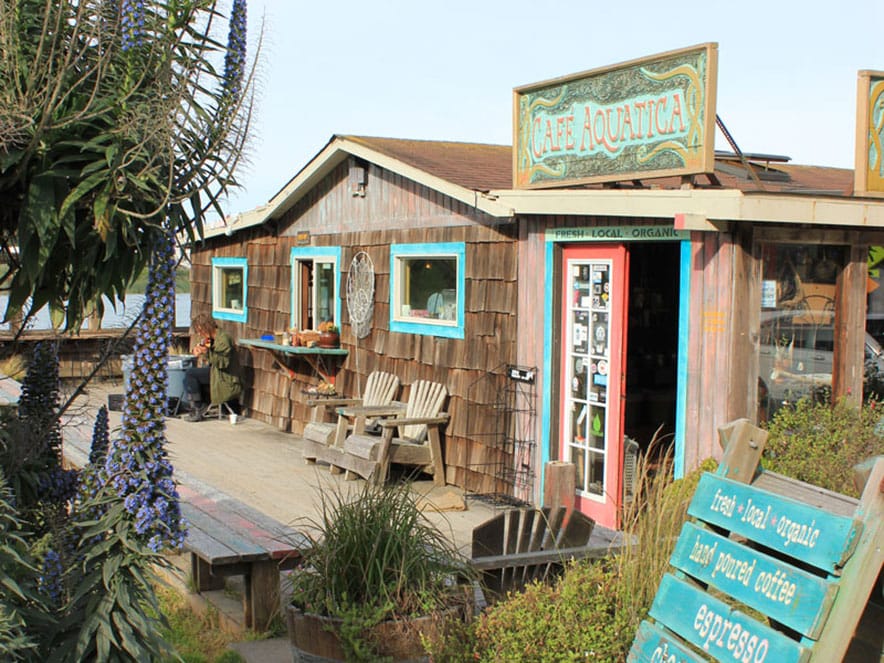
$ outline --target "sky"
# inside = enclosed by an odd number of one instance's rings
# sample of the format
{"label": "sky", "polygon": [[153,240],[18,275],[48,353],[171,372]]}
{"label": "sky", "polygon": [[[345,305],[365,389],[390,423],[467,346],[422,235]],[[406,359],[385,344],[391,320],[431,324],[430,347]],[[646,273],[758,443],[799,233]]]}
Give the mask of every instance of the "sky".
{"label": "sky", "polygon": [[[266,203],[337,134],[504,144],[512,144],[512,96],[515,87],[707,42],[718,43],[718,77],[717,112],[742,151],[791,156],[792,163],[853,168],[858,70],[884,70],[884,0],[759,0],[688,2],[561,0],[409,0],[248,0],[250,50],[262,39],[257,72],[256,99],[246,163],[237,176],[243,186],[228,198],[226,210],[233,215]],[[730,149],[721,132],[716,133],[716,149]]]}

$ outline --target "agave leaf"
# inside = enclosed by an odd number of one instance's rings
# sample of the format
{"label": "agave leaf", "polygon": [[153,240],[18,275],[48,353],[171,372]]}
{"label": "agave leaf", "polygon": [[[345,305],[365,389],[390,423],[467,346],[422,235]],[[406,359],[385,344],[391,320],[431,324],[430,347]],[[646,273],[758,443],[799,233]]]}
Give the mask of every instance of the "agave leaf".
{"label": "agave leaf", "polygon": [[65,321],[67,314],[65,307],[56,300],[51,300],[49,303],[49,309],[51,325],[55,329],[60,329]]}
{"label": "agave leaf", "polygon": [[107,168],[103,168],[80,181],[68,195],[63,202],[59,211],[59,216],[64,216],[69,210],[74,205],[82,198],[89,193],[95,188],[106,181],[109,176],[109,172]]}

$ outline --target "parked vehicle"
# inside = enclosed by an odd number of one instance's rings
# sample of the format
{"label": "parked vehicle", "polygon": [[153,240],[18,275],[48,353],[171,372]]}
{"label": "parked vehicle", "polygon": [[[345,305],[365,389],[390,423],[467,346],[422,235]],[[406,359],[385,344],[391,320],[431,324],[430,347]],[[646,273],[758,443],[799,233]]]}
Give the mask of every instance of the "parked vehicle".
{"label": "parked vehicle", "polygon": [[[782,310],[763,315],[761,328],[759,368],[759,391],[765,401],[768,417],[782,406],[796,402],[803,397],[825,399],[831,394],[834,359],[834,326],[830,316],[817,316]],[[864,395],[884,396],[884,350],[881,345],[870,333],[866,331],[864,345],[865,361]]]}
{"label": "parked vehicle", "polygon": [[866,331],[880,344],[884,344],[884,314],[878,313],[871,313],[867,315],[866,322]]}

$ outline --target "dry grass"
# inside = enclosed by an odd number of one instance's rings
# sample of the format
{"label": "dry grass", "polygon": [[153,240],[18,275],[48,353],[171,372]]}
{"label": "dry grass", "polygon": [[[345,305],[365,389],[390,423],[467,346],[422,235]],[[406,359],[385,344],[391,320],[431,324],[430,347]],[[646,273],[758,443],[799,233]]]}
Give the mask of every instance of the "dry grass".
{"label": "dry grass", "polygon": [[673,480],[673,461],[671,447],[655,436],[648,451],[640,456],[637,472],[639,482],[636,499],[624,509],[623,530],[628,535],[626,547],[616,559],[619,580],[620,610],[625,611],[636,628],[645,616],[655,596],[661,579],[669,567],[669,560],[684,522],[687,517],[687,510],[702,472],[714,469],[716,463],[710,459],[704,462],[700,468],[678,481]]}
{"label": "dry grass", "polygon": [[185,663],[242,663],[243,658],[228,648],[229,644],[237,639],[222,628],[217,611],[210,609],[201,614],[194,612],[187,600],[175,589],[167,586],[157,587],[157,595],[162,611],[168,620],[170,629],[167,635],[168,640],[175,648],[177,653]]}

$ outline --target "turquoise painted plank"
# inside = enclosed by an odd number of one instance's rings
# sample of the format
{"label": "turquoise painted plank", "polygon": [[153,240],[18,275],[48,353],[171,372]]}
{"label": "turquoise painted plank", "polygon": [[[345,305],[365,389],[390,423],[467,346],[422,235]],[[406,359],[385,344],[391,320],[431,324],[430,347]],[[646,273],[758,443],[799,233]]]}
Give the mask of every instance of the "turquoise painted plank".
{"label": "turquoise painted plank", "polygon": [[243,338],[236,341],[239,345],[251,347],[256,347],[275,351],[289,355],[324,355],[345,356],[349,354],[348,350],[340,348],[326,348],[284,345],[278,343],[256,339]]}
{"label": "turquoise painted plank", "polygon": [[773,619],[815,640],[819,637],[838,590],[838,584],[800,570],[783,561],[760,552],[691,523],[685,523],[672,555],[671,564],[705,584],[709,584]]}
{"label": "turquoise painted plank", "polygon": [[848,517],[835,515],[814,507],[744,484],[706,473],[702,476],[688,511],[690,516],[729,530],[774,550],[832,573],[846,561],[852,553],[858,538],[860,524]]}
{"label": "turquoise painted plank", "polygon": [[731,608],[722,601],[708,595],[687,582],[666,574],[662,580],[650,612],[653,618],[696,647],[719,661],[750,661],[754,663],[803,663],[809,659],[810,650],[779,632]]}
{"label": "turquoise painted plank", "polygon": [[665,631],[655,624],[643,620],[640,625],[635,639],[628,655],[627,663],[702,663],[707,659],[696,654],[685,646],[679,639]]}
{"label": "turquoise painted plank", "polygon": [[[553,334],[555,329],[553,311],[553,279],[554,271],[553,266],[554,246],[553,242],[545,242],[543,273],[544,285],[544,332],[541,415],[541,462],[540,467],[545,467],[546,463],[550,461],[552,444],[558,444],[558,440],[551,440],[552,394],[552,360]],[[541,472],[539,489],[536,494],[543,495],[545,488],[545,472]],[[555,456],[558,457],[558,449]]]}
{"label": "turquoise painted plank", "polygon": [[689,378],[689,356],[690,308],[692,259],[692,245],[689,238],[680,242],[679,295],[678,330],[677,385],[674,448],[674,477],[678,479],[684,476],[686,467],[685,456],[687,404],[687,389]]}

